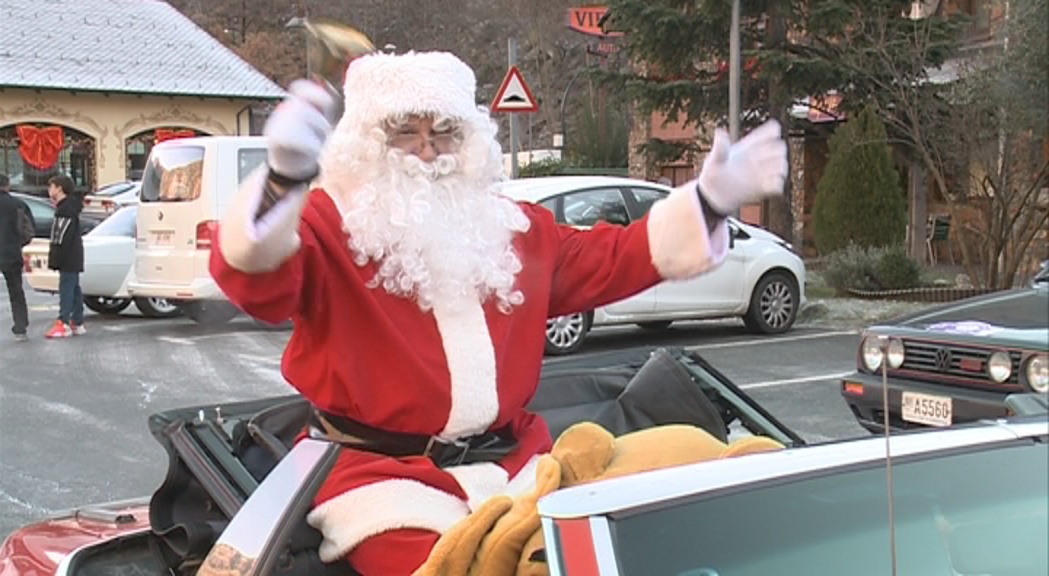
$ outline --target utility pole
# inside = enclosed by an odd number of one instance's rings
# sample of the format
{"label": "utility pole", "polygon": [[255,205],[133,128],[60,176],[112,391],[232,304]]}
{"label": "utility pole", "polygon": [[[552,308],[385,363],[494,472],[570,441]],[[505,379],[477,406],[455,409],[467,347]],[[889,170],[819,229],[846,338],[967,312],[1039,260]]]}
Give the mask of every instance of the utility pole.
{"label": "utility pole", "polygon": [[[516,179],[519,173],[518,156],[517,131],[517,113],[509,112],[509,133],[511,161],[511,179]],[[511,69],[516,65],[517,57],[517,43],[515,38],[512,37],[508,39],[508,62]]]}
{"label": "utility pole", "polygon": [[729,132],[732,143],[739,139],[740,94],[740,0],[733,0],[731,16],[730,37],[729,88]]}

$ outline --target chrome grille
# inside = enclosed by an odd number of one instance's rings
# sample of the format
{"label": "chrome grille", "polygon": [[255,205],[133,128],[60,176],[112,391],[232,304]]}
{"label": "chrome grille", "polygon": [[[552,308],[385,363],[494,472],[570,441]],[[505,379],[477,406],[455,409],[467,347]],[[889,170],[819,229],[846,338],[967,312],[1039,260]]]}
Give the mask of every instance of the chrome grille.
{"label": "chrome grille", "polygon": [[[943,375],[969,379],[980,383],[998,384],[990,379],[986,369],[988,358],[996,350],[950,344],[942,344],[908,340],[904,339],[905,359],[900,369],[936,375]],[[1001,385],[1018,385],[1021,355],[1019,351],[1008,351],[1012,365],[1011,377]],[[981,370],[975,371],[962,368],[963,363],[978,362]]]}

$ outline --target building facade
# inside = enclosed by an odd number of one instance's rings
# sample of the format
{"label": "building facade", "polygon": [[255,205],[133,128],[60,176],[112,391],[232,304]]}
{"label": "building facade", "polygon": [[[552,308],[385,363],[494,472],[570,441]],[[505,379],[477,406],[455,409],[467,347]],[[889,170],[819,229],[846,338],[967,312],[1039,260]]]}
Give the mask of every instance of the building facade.
{"label": "building facade", "polygon": [[3,17],[16,23],[1,41],[10,65],[0,66],[0,172],[10,175],[13,190],[34,194],[46,194],[47,179],[57,174],[68,174],[82,193],[112,182],[139,179],[152,145],[167,139],[201,135],[257,134],[258,113],[283,97],[283,90],[170,6],[158,0],[6,0]]}

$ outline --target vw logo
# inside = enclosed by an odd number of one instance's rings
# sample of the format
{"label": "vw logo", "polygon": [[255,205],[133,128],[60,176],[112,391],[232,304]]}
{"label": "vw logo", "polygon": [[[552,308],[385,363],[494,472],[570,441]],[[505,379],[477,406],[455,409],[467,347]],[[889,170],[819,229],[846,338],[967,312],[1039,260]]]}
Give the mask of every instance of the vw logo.
{"label": "vw logo", "polygon": [[943,372],[947,372],[951,367],[951,360],[952,356],[950,350],[946,348],[939,348],[935,354],[935,366],[938,371]]}
{"label": "vw logo", "polygon": [[162,211],[158,211],[157,214],[158,221],[162,221],[164,219],[164,215]]}

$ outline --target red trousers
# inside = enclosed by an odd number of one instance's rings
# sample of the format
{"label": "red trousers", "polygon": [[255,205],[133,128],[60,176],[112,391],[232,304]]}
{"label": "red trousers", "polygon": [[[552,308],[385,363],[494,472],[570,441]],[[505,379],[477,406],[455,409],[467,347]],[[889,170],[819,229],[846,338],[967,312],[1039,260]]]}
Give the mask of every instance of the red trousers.
{"label": "red trousers", "polygon": [[363,576],[407,576],[424,563],[440,535],[429,530],[407,528],[386,532],[367,538],[353,549],[347,557],[352,567]]}

